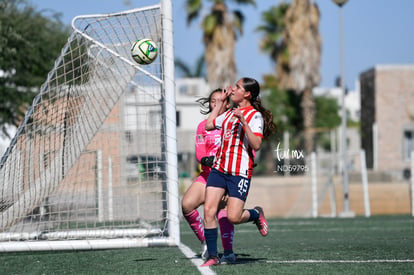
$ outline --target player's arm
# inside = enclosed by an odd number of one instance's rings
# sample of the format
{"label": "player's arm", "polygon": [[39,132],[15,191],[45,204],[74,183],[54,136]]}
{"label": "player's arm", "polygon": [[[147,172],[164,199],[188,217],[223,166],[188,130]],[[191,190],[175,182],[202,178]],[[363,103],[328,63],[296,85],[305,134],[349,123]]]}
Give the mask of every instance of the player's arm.
{"label": "player's arm", "polygon": [[222,90],[222,94],[221,95],[216,102],[216,104],[209,116],[208,115],[207,121],[205,125],[205,129],[207,130],[211,130],[215,129],[215,125],[214,121],[219,114],[220,111],[223,105],[226,104],[226,100],[229,95],[230,97],[231,91],[232,91],[230,86],[226,87],[228,88]]}
{"label": "player's arm", "polygon": [[253,132],[250,127],[246,122],[243,126],[245,130],[245,132],[248,138],[249,144],[250,145],[252,149],[256,151],[260,149],[262,142],[262,136]]}
{"label": "player's arm", "polygon": [[245,119],[243,115],[239,109],[234,109],[233,111],[234,115],[238,118],[243,127],[248,138],[248,141],[251,148],[256,151],[260,149],[262,142],[262,138],[263,138],[262,134],[253,132],[251,128]]}

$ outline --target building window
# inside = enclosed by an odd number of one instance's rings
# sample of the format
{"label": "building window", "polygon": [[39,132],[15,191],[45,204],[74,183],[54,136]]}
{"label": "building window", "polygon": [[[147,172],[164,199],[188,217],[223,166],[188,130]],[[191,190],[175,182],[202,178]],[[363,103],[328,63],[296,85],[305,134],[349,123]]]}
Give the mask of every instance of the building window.
{"label": "building window", "polygon": [[182,95],[186,95],[188,94],[188,90],[186,85],[183,85],[179,87],[179,94]]}
{"label": "building window", "polygon": [[128,143],[132,143],[133,139],[131,131],[125,131],[125,137]]}
{"label": "building window", "polygon": [[176,111],[176,127],[180,127],[180,111]]}
{"label": "building window", "polygon": [[403,157],[406,161],[410,160],[411,156],[411,152],[414,151],[414,129],[412,130],[404,130],[403,139]]}

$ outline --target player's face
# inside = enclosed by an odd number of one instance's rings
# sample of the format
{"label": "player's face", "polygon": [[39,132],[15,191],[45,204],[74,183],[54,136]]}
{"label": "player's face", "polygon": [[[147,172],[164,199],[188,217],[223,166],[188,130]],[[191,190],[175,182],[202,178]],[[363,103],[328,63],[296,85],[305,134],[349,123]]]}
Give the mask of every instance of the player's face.
{"label": "player's face", "polygon": [[[211,109],[214,109],[221,95],[221,92],[219,91],[214,93],[213,93],[210,99],[210,105]],[[221,114],[225,112],[229,107],[229,103],[225,102],[225,105],[224,103],[219,111],[219,114]]]}
{"label": "player's face", "polygon": [[236,103],[242,102],[242,101],[248,97],[250,93],[245,90],[243,86],[243,80],[241,79],[234,85],[236,86],[232,87],[231,100],[232,101]]}

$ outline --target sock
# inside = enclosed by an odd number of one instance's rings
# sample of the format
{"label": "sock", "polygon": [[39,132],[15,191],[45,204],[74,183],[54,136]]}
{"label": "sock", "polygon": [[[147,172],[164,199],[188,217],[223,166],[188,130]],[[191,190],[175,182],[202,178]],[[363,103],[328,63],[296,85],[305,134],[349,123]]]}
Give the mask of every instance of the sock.
{"label": "sock", "polygon": [[253,209],[249,209],[247,210],[250,214],[250,216],[248,222],[252,221],[256,221],[259,217],[259,212],[257,210]]}
{"label": "sock", "polygon": [[205,238],[204,233],[204,227],[201,216],[200,216],[199,212],[195,209],[189,213],[184,215],[185,218],[189,224],[191,228],[197,237],[201,242],[204,242]]}
{"label": "sock", "polygon": [[217,244],[217,228],[213,228],[211,229],[205,229],[205,238],[207,246],[209,256],[213,256],[218,257]]}
{"label": "sock", "polygon": [[218,212],[217,217],[219,224],[222,243],[222,244],[224,251],[224,255],[228,255],[232,253],[233,253],[233,249],[234,229],[234,225],[228,220],[227,215],[227,211],[224,209],[222,209]]}

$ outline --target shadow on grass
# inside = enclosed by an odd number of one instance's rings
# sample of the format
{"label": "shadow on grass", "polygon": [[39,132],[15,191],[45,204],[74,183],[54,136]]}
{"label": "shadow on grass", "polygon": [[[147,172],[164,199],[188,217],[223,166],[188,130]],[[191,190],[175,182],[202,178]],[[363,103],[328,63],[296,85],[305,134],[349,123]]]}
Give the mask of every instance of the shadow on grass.
{"label": "shadow on grass", "polygon": [[249,257],[252,255],[248,254],[236,254],[237,259],[235,263],[233,264],[248,264],[260,261],[267,260],[267,258],[257,258]]}
{"label": "shadow on grass", "polygon": [[137,262],[152,261],[154,261],[158,259],[150,258],[146,258],[144,259],[136,259],[133,261]]}
{"label": "shadow on grass", "polygon": [[[236,253],[236,256],[237,258],[236,262],[231,264],[231,265],[240,264],[248,264],[261,261],[265,261],[269,259],[267,258],[257,258],[249,257],[252,255],[248,254]],[[201,259],[201,254],[196,254],[195,256],[190,258],[191,259]],[[219,258],[220,258],[224,255],[221,253],[218,254]],[[182,258],[185,259],[189,259],[187,258]]]}

